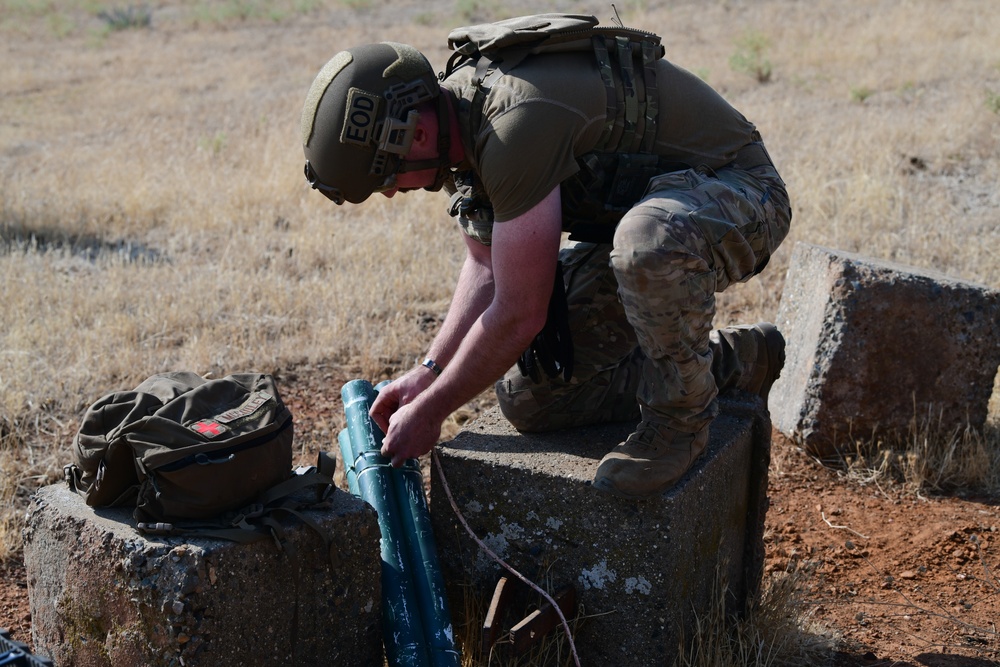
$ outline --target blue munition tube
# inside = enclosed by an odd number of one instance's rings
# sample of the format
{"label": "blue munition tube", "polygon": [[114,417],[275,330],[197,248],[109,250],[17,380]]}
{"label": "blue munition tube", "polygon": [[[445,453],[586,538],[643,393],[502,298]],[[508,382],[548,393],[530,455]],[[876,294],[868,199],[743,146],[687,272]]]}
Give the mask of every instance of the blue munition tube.
{"label": "blue munition tube", "polygon": [[[409,459],[401,469],[392,470],[396,496],[404,525],[403,536],[405,540],[418,596],[425,634],[425,638],[433,667],[459,667],[460,655],[454,644],[454,634],[447,602],[447,594],[438,559],[419,463],[414,459]],[[374,387],[376,393],[390,383],[384,381]]]}
{"label": "blue munition tube", "polygon": [[341,390],[360,497],[371,505],[377,513],[381,536],[381,547],[383,603],[382,607],[383,639],[389,667],[431,667],[411,568],[408,560],[401,525],[402,514],[395,496],[392,480],[393,470],[388,459],[380,455],[381,433],[372,423],[368,414],[375,394],[371,384],[360,379],[346,384]]}
{"label": "blue munition tube", "polygon": [[394,471],[393,480],[395,484],[396,499],[399,503],[407,549],[424,624],[425,638],[430,654],[431,662],[434,667],[459,667],[460,656],[454,645],[454,639],[444,582],[439,566],[434,538],[419,465],[415,459],[410,459],[402,468]]}
{"label": "blue munition tube", "polygon": [[[454,644],[454,634],[447,602],[447,594],[438,559],[429,510],[423,488],[423,479],[418,461],[410,458],[401,470],[393,470],[393,477],[396,484],[396,496],[406,525],[404,536],[407,541],[411,565],[415,571],[414,577],[424,624],[425,636],[433,667],[459,667],[460,655]],[[386,380],[373,387],[376,393],[390,383]],[[405,521],[407,513],[411,519],[410,523]]]}
{"label": "blue munition tube", "polygon": [[355,466],[355,457],[347,429],[342,429],[338,435],[338,442],[344,464],[345,475],[350,493],[355,496],[360,497],[360,491],[357,481],[357,472]]}

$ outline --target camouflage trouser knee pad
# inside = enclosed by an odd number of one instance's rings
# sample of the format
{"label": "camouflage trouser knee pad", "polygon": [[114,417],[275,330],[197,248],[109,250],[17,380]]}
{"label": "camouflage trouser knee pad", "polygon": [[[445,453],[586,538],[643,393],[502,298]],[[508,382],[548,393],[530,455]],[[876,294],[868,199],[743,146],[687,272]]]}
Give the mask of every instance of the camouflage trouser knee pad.
{"label": "camouflage trouser knee pad", "polygon": [[616,232],[611,262],[618,284],[618,294],[629,322],[646,357],[638,397],[644,419],[669,423],[682,430],[698,430],[713,416],[716,388],[711,373],[709,338],[715,310],[716,273],[711,264],[711,253],[702,234],[687,212],[693,202],[660,197],[644,200],[623,218]]}

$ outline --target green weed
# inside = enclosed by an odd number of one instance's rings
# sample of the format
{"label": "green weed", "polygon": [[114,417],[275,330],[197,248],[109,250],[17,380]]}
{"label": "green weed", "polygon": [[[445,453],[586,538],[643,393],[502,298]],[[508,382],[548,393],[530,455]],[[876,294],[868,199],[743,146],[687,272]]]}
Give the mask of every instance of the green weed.
{"label": "green weed", "polygon": [[498,9],[490,5],[483,0],[456,0],[455,14],[463,23],[482,22],[486,22],[497,19]]}
{"label": "green weed", "polygon": [[111,31],[118,31],[136,28],[150,28],[152,19],[152,12],[148,7],[142,6],[138,7],[130,5],[123,8],[112,8],[100,11],[97,14],[98,18],[102,19]]}
{"label": "green weed", "polygon": [[771,46],[770,41],[765,35],[755,31],[748,31],[736,42],[737,50],[729,59],[730,66],[734,71],[752,76],[760,83],[767,83],[771,78],[773,71],[772,65],[767,56],[767,52]]}
{"label": "green weed", "polygon": [[986,93],[986,101],[985,101],[987,108],[995,114],[1000,115],[1000,93],[989,90]]}
{"label": "green weed", "polygon": [[220,131],[209,137],[200,139],[198,143],[199,150],[207,152],[214,156],[219,155],[225,148],[227,144],[227,136],[225,132]]}
{"label": "green weed", "polygon": [[859,103],[863,104],[875,91],[867,86],[861,86],[859,87],[852,87],[850,93],[851,98],[853,102]]}
{"label": "green weed", "polygon": [[75,30],[75,24],[70,18],[60,12],[55,12],[49,15],[48,20],[49,27],[54,35],[59,39],[64,39]]}

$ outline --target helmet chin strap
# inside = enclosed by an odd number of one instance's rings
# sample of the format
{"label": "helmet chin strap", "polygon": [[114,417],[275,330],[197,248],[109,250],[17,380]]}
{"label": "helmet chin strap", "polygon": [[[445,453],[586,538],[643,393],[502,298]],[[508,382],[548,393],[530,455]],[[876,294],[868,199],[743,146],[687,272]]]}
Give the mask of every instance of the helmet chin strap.
{"label": "helmet chin strap", "polygon": [[419,171],[433,168],[437,170],[433,184],[424,188],[428,191],[439,191],[450,174],[453,165],[450,158],[451,138],[451,109],[447,98],[448,92],[443,89],[438,97],[438,132],[437,143],[438,153],[437,157],[416,161],[401,161],[396,173]]}

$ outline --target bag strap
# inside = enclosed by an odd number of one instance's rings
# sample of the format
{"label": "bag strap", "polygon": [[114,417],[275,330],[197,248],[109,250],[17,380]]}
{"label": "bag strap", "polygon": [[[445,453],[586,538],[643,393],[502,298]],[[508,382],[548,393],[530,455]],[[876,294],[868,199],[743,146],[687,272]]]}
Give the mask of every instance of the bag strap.
{"label": "bag strap", "polygon": [[[137,523],[137,530],[144,535],[167,536],[189,536],[232,541],[245,544],[273,538],[277,547],[292,558],[297,557],[294,548],[286,538],[284,528],[278,520],[278,516],[285,515],[293,516],[316,533],[323,542],[332,565],[336,565],[332,550],[332,538],[317,521],[306,515],[303,510],[319,507],[335,488],[333,477],[337,459],[322,451],[318,456],[317,465],[297,471],[288,478],[266,490],[259,496],[256,502],[237,511],[223,516],[219,521]],[[315,500],[302,499],[302,492],[314,487],[316,494]]]}

